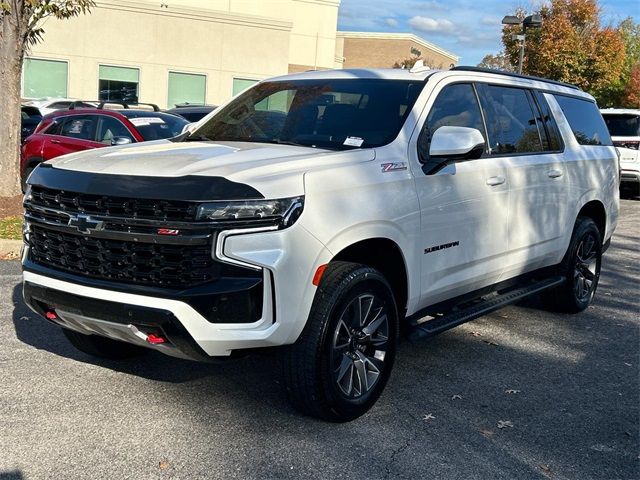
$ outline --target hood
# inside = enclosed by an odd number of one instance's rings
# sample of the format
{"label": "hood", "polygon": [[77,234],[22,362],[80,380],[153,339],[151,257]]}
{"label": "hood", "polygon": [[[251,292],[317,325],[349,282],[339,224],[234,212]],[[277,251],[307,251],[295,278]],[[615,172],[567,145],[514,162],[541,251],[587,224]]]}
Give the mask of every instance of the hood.
{"label": "hood", "polygon": [[54,168],[102,174],[167,177],[179,177],[189,175],[223,177],[232,181],[250,185],[259,191],[267,198],[303,195],[303,173],[312,169],[334,168],[338,166],[369,161],[375,159],[375,152],[371,149],[338,151],[326,150],[309,147],[241,142],[172,142],[163,140],[153,142],[91,150],[64,156],[50,162]]}

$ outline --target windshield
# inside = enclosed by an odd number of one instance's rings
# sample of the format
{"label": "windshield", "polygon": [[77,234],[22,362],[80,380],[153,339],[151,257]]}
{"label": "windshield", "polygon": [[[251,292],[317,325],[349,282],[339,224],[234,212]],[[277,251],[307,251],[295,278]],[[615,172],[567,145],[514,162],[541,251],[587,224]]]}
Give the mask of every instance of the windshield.
{"label": "windshield", "polygon": [[181,134],[185,125],[189,123],[187,120],[177,116],[160,112],[119,110],[119,112],[128,118],[145,141],[164,139],[170,138]]}
{"label": "windshield", "polygon": [[236,98],[190,136],[192,140],[238,141],[292,144],[322,148],[339,149],[380,146],[391,142],[398,134],[424,84],[420,81],[369,79],[331,79],[271,82],[260,83]]}
{"label": "windshield", "polygon": [[603,117],[607,126],[611,136],[640,136],[640,116],[629,114],[625,115],[621,114],[605,114]]}

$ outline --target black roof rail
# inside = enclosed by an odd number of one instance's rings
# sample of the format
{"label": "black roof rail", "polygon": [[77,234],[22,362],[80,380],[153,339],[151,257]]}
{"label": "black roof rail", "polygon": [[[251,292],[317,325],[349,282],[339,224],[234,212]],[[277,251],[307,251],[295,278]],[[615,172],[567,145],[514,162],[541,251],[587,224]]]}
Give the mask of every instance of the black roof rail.
{"label": "black roof rail", "polygon": [[544,82],[561,86],[581,91],[583,90],[578,86],[563,82],[539,77],[526,75],[517,73],[482,67],[464,66],[457,66],[449,69],[453,71],[464,71],[484,73],[489,73],[502,75],[512,77]]}
{"label": "black roof rail", "polygon": [[133,106],[144,105],[152,107],[154,112],[159,112],[160,110],[156,104],[139,102],[129,102],[110,100],[103,100],[99,102],[98,109],[103,109],[106,103],[107,104],[120,105],[124,107],[124,109],[129,109]]}

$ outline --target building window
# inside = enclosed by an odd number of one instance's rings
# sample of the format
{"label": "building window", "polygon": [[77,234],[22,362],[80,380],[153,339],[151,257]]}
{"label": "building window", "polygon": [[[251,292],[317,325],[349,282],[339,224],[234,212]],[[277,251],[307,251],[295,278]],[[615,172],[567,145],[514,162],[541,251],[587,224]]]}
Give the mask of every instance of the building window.
{"label": "building window", "polygon": [[131,103],[136,103],[138,100],[139,84],[139,69],[122,67],[99,65],[99,99],[106,101],[117,101]]}
{"label": "building window", "polygon": [[173,72],[169,72],[168,87],[168,107],[172,108],[178,104],[188,103],[191,104],[205,104],[206,92],[206,76],[204,75]]}
{"label": "building window", "polygon": [[24,63],[23,74],[23,97],[28,98],[53,97],[67,97],[68,71],[68,63],[64,61],[44,60],[27,58]]}
{"label": "building window", "polygon": [[233,78],[233,96],[235,96],[242,91],[258,82],[257,80],[249,79],[237,78]]}

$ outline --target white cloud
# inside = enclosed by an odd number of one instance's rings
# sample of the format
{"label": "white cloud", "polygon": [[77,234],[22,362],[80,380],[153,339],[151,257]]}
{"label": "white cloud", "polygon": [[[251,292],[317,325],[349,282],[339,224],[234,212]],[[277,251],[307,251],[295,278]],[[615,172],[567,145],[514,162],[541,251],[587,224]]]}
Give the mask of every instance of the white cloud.
{"label": "white cloud", "polygon": [[394,27],[398,26],[398,22],[396,19],[392,18],[386,18],[385,21],[386,25],[390,27]]}
{"label": "white cloud", "polygon": [[454,24],[450,20],[444,19],[434,19],[429,17],[419,16],[414,16],[408,20],[408,24],[414,29],[418,31],[448,34],[453,34],[456,29]]}
{"label": "white cloud", "polygon": [[481,20],[481,25],[494,26],[501,25],[501,19],[497,17],[491,16],[484,16]]}

